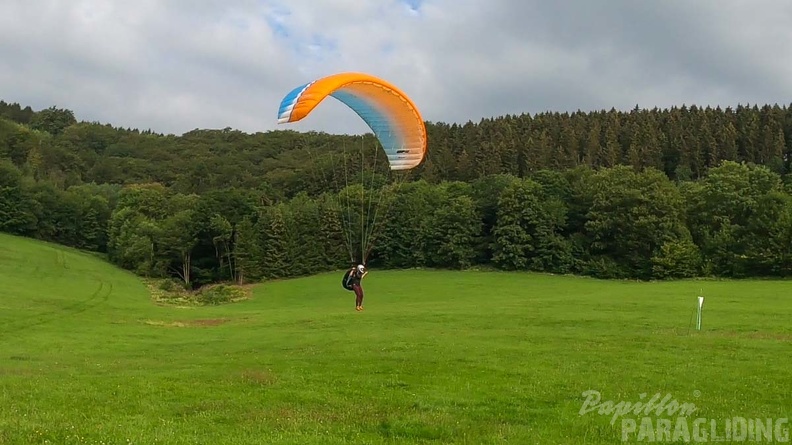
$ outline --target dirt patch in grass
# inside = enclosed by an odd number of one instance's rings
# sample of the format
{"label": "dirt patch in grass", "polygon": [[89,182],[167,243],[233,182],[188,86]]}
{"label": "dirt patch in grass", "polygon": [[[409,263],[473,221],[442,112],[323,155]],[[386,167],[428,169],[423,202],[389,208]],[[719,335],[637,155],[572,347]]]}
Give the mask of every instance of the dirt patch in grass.
{"label": "dirt patch in grass", "polygon": [[194,320],[172,321],[143,320],[143,322],[148,325],[166,327],[204,327],[217,326],[228,322],[231,320],[223,318],[221,319],[200,319]]}
{"label": "dirt patch in grass", "polygon": [[191,324],[198,326],[215,326],[223,324],[230,320],[227,319],[205,319],[201,320],[194,320]]}
{"label": "dirt patch in grass", "polygon": [[277,379],[274,374],[267,370],[260,370],[251,369],[241,372],[241,379],[245,382],[253,385],[260,386],[268,386],[276,383]]}

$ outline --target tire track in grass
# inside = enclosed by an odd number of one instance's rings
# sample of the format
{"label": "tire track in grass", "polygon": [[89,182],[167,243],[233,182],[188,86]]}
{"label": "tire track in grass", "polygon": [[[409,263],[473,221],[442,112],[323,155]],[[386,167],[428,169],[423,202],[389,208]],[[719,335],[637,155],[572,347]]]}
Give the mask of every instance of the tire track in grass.
{"label": "tire track in grass", "polygon": [[[23,330],[43,325],[58,320],[75,316],[106,303],[113,291],[113,283],[104,279],[104,275],[94,273],[87,276],[98,285],[89,296],[71,302],[65,301],[62,305],[57,303],[58,307],[54,310],[44,311],[21,317],[16,317],[0,326],[0,339],[16,334]],[[56,246],[51,246],[49,260],[45,259],[49,256],[44,252],[44,257],[34,260],[28,257],[28,261],[15,261],[15,265],[10,268],[12,274],[32,266],[32,270],[25,274],[34,280],[43,281],[54,280],[51,293],[56,294],[58,289],[72,285],[58,282],[65,277],[71,268],[68,250]],[[41,266],[49,266],[43,272]]]}
{"label": "tire track in grass", "polygon": [[[40,262],[37,261],[30,276],[40,281],[44,281],[45,277],[57,279],[62,277],[66,268],[63,251],[57,248],[51,248],[54,254],[54,265],[47,269],[56,273],[52,274],[43,274],[39,273],[40,269]],[[60,311],[60,309],[52,312],[40,313],[30,315],[16,318],[10,323],[4,324],[6,329],[0,330],[0,335],[4,332],[17,332],[21,327],[34,326],[41,324],[36,322],[32,323],[27,323],[31,320],[37,319],[41,320],[44,314],[43,320],[48,320],[47,316]],[[16,269],[23,269],[25,263],[20,262]],[[69,309],[68,305],[63,308]],[[82,302],[78,302],[74,304],[79,304]]]}
{"label": "tire track in grass", "polygon": [[[0,339],[19,332],[29,328],[37,327],[60,319],[69,318],[105,304],[108,300],[113,290],[113,286],[111,282],[105,282],[100,277],[97,281],[99,285],[96,289],[88,298],[63,306],[58,310],[16,319],[13,322],[5,324],[0,331]],[[96,275],[90,278],[96,279]],[[102,290],[106,290],[103,295]],[[36,321],[29,322],[31,319]]]}
{"label": "tire track in grass", "polygon": [[[33,278],[41,280],[46,279],[53,279],[62,278],[66,270],[70,269],[63,252],[53,248],[54,254],[54,266],[46,269],[50,272],[42,272],[41,267],[41,261],[33,261],[28,258],[11,258],[12,261],[8,261],[13,265],[3,265],[3,271],[15,275],[29,275]],[[29,271],[31,264],[34,268]]]}
{"label": "tire track in grass", "polygon": [[62,278],[64,275],[66,270],[69,270],[65,260],[65,256],[63,252],[59,249],[55,249],[55,264],[59,267],[54,268],[58,271],[56,278]]}

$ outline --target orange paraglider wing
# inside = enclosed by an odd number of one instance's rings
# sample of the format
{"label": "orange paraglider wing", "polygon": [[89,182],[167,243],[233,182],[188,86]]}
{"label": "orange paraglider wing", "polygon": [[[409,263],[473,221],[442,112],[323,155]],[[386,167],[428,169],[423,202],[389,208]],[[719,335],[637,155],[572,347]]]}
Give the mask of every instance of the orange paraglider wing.
{"label": "orange paraglider wing", "polygon": [[419,111],[411,99],[395,86],[377,77],[362,73],[338,73],[302,85],[289,92],[281,102],[278,114],[278,123],[287,123],[296,122],[306,117],[327,97],[331,96],[340,101],[356,112],[369,126],[380,142],[387,156],[391,170],[405,170],[414,168],[421,163],[425,156],[427,144],[426,128]]}

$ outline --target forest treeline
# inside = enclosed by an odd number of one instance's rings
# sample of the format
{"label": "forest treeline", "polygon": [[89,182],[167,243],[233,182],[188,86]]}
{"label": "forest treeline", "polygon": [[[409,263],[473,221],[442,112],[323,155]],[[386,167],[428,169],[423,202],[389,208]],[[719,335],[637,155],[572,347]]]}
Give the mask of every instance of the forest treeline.
{"label": "forest treeline", "polygon": [[463,268],[482,264],[503,269],[582,274],[605,278],[633,278],[787,276],[792,270],[792,195],[787,184],[792,150],[792,109],[779,106],[742,106],[732,109],[685,107],[667,109],[538,114],[500,117],[462,125],[428,122],[429,158],[396,184],[372,135],[360,137],[278,131],[249,134],[230,129],[193,131],[177,136],[77,120],[70,110],[53,107],[38,111],[0,101],[0,230],[107,254],[110,261],[148,277],[177,277],[193,287],[224,280],[241,282],[309,274],[344,267],[359,259],[357,240],[374,227],[369,266],[385,268],[422,267]]}

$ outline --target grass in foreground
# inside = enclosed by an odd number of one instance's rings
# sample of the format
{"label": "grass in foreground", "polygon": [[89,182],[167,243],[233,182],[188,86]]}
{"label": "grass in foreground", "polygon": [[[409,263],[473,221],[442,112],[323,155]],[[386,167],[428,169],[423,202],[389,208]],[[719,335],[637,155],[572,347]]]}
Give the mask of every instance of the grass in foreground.
{"label": "grass in foreground", "polygon": [[[641,283],[609,282],[580,278],[486,272],[374,271],[365,279],[365,312],[354,312],[354,295],[340,288],[338,273],[255,286],[251,299],[228,305],[204,307],[167,307],[155,305],[142,281],[90,256],[56,246],[0,235],[0,444],[146,444],[471,443],[601,444],[621,442],[621,420],[593,412],[579,415],[587,390],[600,391],[603,400],[638,402],[640,393],[670,395],[680,403],[694,403],[698,410],[691,416],[717,420],[721,432],[728,417],[789,418],[792,377],[790,366],[792,283],[770,281]],[[702,332],[692,329],[696,296],[702,288],[706,298]]]}

